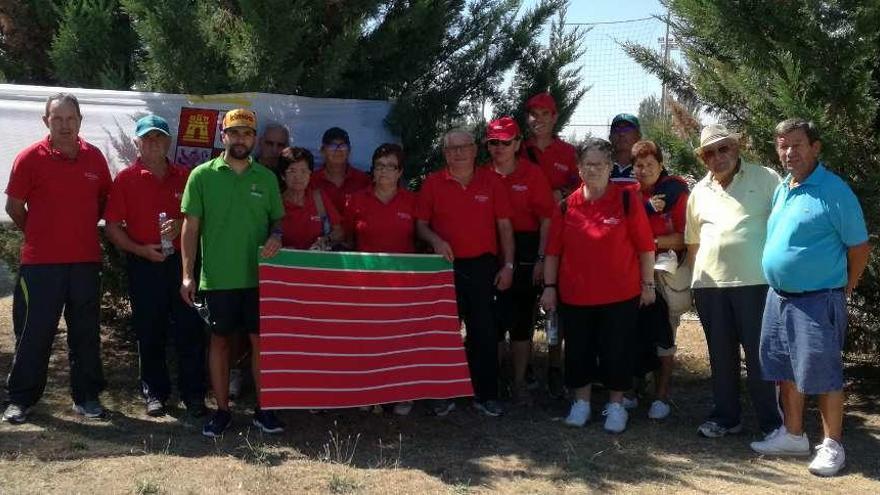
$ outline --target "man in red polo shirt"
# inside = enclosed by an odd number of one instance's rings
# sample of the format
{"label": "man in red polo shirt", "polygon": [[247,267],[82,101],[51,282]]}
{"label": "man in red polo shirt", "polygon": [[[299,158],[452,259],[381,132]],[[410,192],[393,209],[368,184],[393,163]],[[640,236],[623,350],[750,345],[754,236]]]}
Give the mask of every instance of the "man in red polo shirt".
{"label": "man in red polo shirt", "polygon": [[370,186],[371,182],[369,175],[353,166],[349,162],[351,143],[348,133],[344,129],[333,127],[323,133],[321,151],[324,161],[323,168],[312,174],[310,186],[324,191],[330,198],[339,213],[345,210],[345,204],[348,197],[352,194]]}
{"label": "man in red polo shirt", "polygon": [[528,125],[532,136],[524,143],[526,156],[533,162],[538,164],[545,175],[558,201],[567,196],[580,182],[577,170],[577,160],[575,147],[561,140],[555,133],[555,129],[558,119],[557,105],[551,94],[545,92],[534,95],[526,103],[526,108],[528,115]]}
{"label": "man in red polo shirt", "polygon": [[179,393],[190,414],[198,418],[205,414],[204,339],[201,321],[195,309],[185,304],[178,292],[182,279],[179,236],[182,223],[180,203],[189,173],[188,169],[180,165],[169,163],[167,156],[171,141],[169,126],[164,119],[156,115],[147,115],[136,122],[136,141],[138,159],[115,177],[104,216],[108,238],[120,249],[128,253],[127,268],[133,327],[137,336],[140,365],[141,390],[145,400],[147,414],[156,417],[165,415],[165,404],[170,394],[171,385],[165,355],[168,334],[172,335],[177,354]]}
{"label": "man in red polo shirt", "polygon": [[[555,133],[558,116],[556,102],[550,93],[544,92],[533,96],[525,103],[528,114],[528,125],[532,136],[524,143],[526,155],[534,162],[539,164],[553,190],[555,199],[559,201],[568,196],[580,183],[577,167],[577,153],[575,147],[561,140]],[[547,380],[550,397],[562,399],[564,392],[562,366],[562,341],[564,336],[560,333],[560,344],[548,347],[548,373]]]}
{"label": "man in red polo shirt", "polygon": [[14,424],[25,422],[30,409],[41,397],[46,384],[48,364],[52,345],[62,311],[65,317],[69,349],[70,379],[75,412],[89,418],[102,418],[105,414],[98,397],[104,385],[100,349],[99,324],[101,251],[97,227],[111,183],[111,178],[105,158],[99,150],[79,137],[82,118],[78,101],[73,94],[59,93],[48,98],[43,119],[49,131],[48,137],[26,148],[15,159],[6,191],[7,196],[6,211],[15,224],[24,232],[20,268],[13,298],[13,326],[16,339],[16,350],[7,382],[9,404],[2,419]]}
{"label": "man in red polo shirt", "polygon": [[[454,274],[460,317],[464,320],[467,333],[465,347],[475,395],[474,406],[479,412],[491,416],[499,416],[503,412],[498,402],[498,350],[492,303],[495,289],[505,290],[511,287],[514,267],[514,252],[513,229],[510,221],[512,210],[506,188],[491,169],[475,166],[477,148],[472,134],[464,130],[454,130],[444,135],[443,148],[446,167],[429,175],[423,184],[419,196],[416,212],[418,235],[432,246],[435,251],[454,263]],[[435,415],[444,416],[455,407],[450,401],[437,401],[433,407]],[[503,266],[499,269],[497,256],[500,239]]]}

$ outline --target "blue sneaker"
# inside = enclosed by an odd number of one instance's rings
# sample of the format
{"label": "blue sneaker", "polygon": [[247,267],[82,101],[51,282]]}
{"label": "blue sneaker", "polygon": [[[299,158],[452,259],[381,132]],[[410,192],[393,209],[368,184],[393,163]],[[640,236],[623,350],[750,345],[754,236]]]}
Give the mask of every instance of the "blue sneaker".
{"label": "blue sneaker", "polygon": [[284,424],[279,420],[277,418],[273,412],[264,410],[258,408],[255,410],[253,418],[253,424],[259,428],[265,433],[270,434],[276,434],[284,431]]}
{"label": "blue sneaker", "polygon": [[105,410],[99,401],[95,400],[91,400],[78,404],[74,404],[73,408],[74,412],[88,419],[100,419],[104,418],[106,414]]}
{"label": "blue sneaker", "polygon": [[229,410],[220,410],[218,409],[211,418],[204,426],[202,432],[203,436],[214,438],[221,437],[230,424],[232,419]]}

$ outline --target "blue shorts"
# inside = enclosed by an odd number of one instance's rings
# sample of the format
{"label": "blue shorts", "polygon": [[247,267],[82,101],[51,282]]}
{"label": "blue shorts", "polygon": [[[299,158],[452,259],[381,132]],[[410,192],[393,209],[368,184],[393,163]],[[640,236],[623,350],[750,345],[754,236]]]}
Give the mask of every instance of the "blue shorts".
{"label": "blue shorts", "polygon": [[760,347],[760,362],[764,380],[794,382],[798,390],[804,394],[813,395],[842,390],[843,386],[842,353],[847,325],[846,298],[843,289],[832,289],[799,294],[779,293],[771,287],[768,291],[763,317]]}

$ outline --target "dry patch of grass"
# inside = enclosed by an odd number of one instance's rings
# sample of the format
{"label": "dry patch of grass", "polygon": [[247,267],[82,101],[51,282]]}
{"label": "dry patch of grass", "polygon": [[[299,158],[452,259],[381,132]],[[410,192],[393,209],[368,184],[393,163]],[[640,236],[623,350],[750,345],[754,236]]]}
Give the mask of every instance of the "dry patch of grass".
{"label": "dry patch of grass", "polygon": [[[745,404],[746,434],[715,441],[699,438],[694,431],[711,405],[704,338],[698,324],[689,321],[679,332],[680,366],[674,377],[674,410],[667,422],[648,421],[645,413],[650,399],[631,415],[629,431],[617,436],[604,433],[599,418],[583,429],[566,429],[559,420],[568,406],[539,394],[532,410],[514,409],[501,419],[481,418],[469,410],[466,400],[447,418],[428,417],[418,405],[408,418],[344,411],[313,415],[303,411],[282,412],[289,431],[279,436],[264,436],[250,426],[248,403],[236,407],[235,425],[225,437],[214,442],[200,435],[201,422],[188,421],[179,408],[169,418],[158,420],[145,416],[137,392],[137,363],[134,345],[122,338],[123,332],[105,329],[104,350],[108,388],[102,399],[113,412],[108,422],[80,421],[70,410],[67,363],[63,334],[53,350],[50,384],[29,425],[0,424],[0,493],[288,493],[382,494],[571,493],[599,492],[678,493],[880,493],[880,416],[876,407],[880,385],[875,365],[855,365],[851,371],[861,376],[852,386],[846,423],[848,467],[844,476],[825,480],[808,475],[805,460],[762,458],[751,453],[747,444],[757,436],[754,417]],[[5,377],[11,363],[10,298],[0,299],[0,320],[6,322],[0,334],[0,376]],[[807,432],[815,442],[820,437],[814,409],[810,413]],[[598,392],[593,410],[601,410],[603,396]],[[543,352],[538,351],[538,370],[542,367]]]}

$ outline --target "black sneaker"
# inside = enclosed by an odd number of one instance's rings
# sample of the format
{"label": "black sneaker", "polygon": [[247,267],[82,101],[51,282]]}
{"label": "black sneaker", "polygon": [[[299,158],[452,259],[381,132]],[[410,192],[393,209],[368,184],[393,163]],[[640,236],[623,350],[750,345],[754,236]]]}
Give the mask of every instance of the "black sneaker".
{"label": "black sneaker", "polygon": [[163,401],[156,398],[148,398],[146,401],[146,415],[153,417],[161,417],[166,415],[165,407]]}
{"label": "black sneaker", "polygon": [[271,434],[276,434],[284,431],[284,424],[279,420],[277,418],[273,412],[260,409],[256,409],[253,418],[253,424],[261,429],[264,433]]}
{"label": "black sneaker", "polygon": [[565,393],[563,375],[561,368],[557,367],[548,367],[548,390],[549,396],[553,399],[560,399],[564,398]]}
{"label": "black sneaker", "polygon": [[24,407],[14,403],[10,403],[7,407],[2,417],[2,421],[5,421],[11,424],[21,424],[26,422],[30,409],[29,407]]}
{"label": "black sneaker", "polygon": [[440,417],[446,416],[455,409],[455,403],[449,400],[445,399],[436,399],[431,402],[430,409],[433,415]]}
{"label": "black sneaker", "polygon": [[186,410],[189,415],[194,418],[201,418],[207,415],[208,410],[204,403],[203,398],[198,400],[191,400],[185,403]]}
{"label": "black sneaker", "polygon": [[497,417],[503,415],[503,410],[500,404],[496,401],[492,400],[488,400],[484,401],[474,400],[473,403],[474,408],[479,412],[484,415],[492,417]]}
{"label": "black sneaker", "polygon": [[220,410],[218,409],[211,418],[204,426],[202,432],[203,435],[212,438],[221,437],[230,424],[232,419],[229,411],[225,410]]}
{"label": "black sneaker", "polygon": [[532,391],[537,390],[540,386],[539,382],[533,368],[531,364],[529,364],[526,369],[525,379],[528,390]]}

